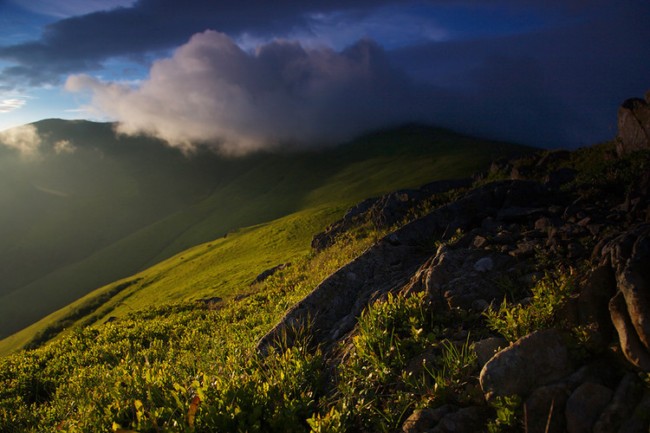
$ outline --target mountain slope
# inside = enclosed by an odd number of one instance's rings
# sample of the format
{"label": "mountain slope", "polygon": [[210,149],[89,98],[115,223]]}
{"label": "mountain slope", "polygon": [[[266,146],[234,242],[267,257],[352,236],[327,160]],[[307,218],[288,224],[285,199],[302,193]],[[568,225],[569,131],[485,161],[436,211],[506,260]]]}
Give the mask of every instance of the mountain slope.
{"label": "mountain slope", "polygon": [[[236,159],[225,158],[206,152],[187,158],[153,140],[114,138],[109,125],[78,122],[47,121],[37,125],[47,144],[39,161],[22,161],[12,154],[4,155],[6,166],[22,167],[23,185],[33,178],[50,190],[65,192],[67,197],[42,194],[32,201],[48,211],[25,217],[26,211],[14,216],[14,233],[30,232],[29,236],[15,236],[0,253],[8,281],[1,286],[3,295],[0,299],[0,331],[6,336],[79,298],[93,289],[135,273],[194,245],[220,237],[235,229],[265,222],[295,212],[323,207],[341,212],[353,202],[397,188],[417,186],[433,179],[466,176],[501,155],[528,151],[524,147],[480,140],[433,128],[411,126],[375,133],[333,148],[291,153],[258,154]],[[49,149],[58,141],[65,139],[76,144],[77,152],[59,156]],[[313,225],[315,232],[330,222],[332,217],[321,216]],[[23,204],[15,195],[7,207]],[[25,299],[38,299],[36,303],[26,303]]]}
{"label": "mountain slope", "polygon": [[[599,430],[608,431],[648,431],[647,348],[626,344],[646,331],[629,325],[631,319],[650,315],[647,299],[638,296],[650,280],[644,265],[650,256],[650,155],[647,151],[620,158],[613,156],[613,143],[576,152],[543,152],[495,165],[488,176],[472,184],[443,182],[391,193],[359,204],[327,230],[339,232],[336,242],[314,250],[298,247],[320,223],[341,213],[328,207],[312,208],[199,245],[134,276],[96,291],[76,306],[82,314],[66,311],[69,328],[43,347],[0,358],[0,428],[9,431],[105,431],[111,424],[113,431],[394,431],[550,431]],[[249,285],[256,270],[291,260],[291,264],[262,281]]]}

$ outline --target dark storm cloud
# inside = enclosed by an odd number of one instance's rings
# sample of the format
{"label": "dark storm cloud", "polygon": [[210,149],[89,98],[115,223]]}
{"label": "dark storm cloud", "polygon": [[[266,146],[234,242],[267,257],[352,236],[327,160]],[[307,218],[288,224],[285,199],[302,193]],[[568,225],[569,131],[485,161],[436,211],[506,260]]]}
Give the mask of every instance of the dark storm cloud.
{"label": "dark storm cloud", "polygon": [[574,147],[612,138],[616,133],[616,109],[625,98],[642,95],[650,86],[650,5],[637,2],[620,2],[602,10],[580,23],[527,34],[477,40],[453,41],[405,48],[391,52],[392,61],[403,66],[415,81],[434,85],[446,90],[445,109],[437,113],[437,122],[463,131],[547,147]]}
{"label": "dark storm cloud", "polygon": [[387,2],[363,0],[353,2],[320,0],[300,2],[285,0],[271,2],[263,0],[248,0],[235,2],[207,0],[193,0],[180,3],[176,0],[140,0],[130,8],[120,8],[63,19],[47,26],[40,38],[33,41],[10,46],[0,47],[0,58],[15,62],[16,66],[4,69],[0,79],[16,84],[21,77],[35,83],[59,83],[61,74],[97,69],[106,58],[122,56],[137,56],[148,52],[176,47],[187,40],[192,34],[208,29],[214,29],[231,34],[246,32],[266,35],[285,34],[288,30],[307,25],[309,13],[376,7]]}

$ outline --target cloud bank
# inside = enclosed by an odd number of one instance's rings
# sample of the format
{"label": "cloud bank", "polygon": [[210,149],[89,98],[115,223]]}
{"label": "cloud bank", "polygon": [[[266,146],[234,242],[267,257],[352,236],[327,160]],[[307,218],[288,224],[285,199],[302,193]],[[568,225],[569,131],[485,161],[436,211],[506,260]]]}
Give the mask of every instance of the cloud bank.
{"label": "cloud bank", "polygon": [[42,141],[35,126],[31,125],[25,125],[0,132],[0,144],[12,149],[18,151],[23,158],[32,158],[38,155],[38,151]]}
{"label": "cloud bank", "polygon": [[421,109],[416,102],[422,101],[421,90],[416,91],[405,77],[390,65],[383,49],[372,41],[364,40],[340,52],[327,48],[305,48],[296,42],[276,41],[260,46],[253,52],[244,51],[225,34],[207,30],[194,36],[171,57],[154,63],[148,79],[135,88],[122,84],[102,82],[87,75],[73,75],[67,79],[66,88],[71,91],[92,91],[92,107],[119,121],[118,132],[126,134],[149,134],[188,151],[197,143],[204,143],[230,154],[241,154],[264,148],[331,143],[349,138],[362,131],[400,122],[418,120]]}

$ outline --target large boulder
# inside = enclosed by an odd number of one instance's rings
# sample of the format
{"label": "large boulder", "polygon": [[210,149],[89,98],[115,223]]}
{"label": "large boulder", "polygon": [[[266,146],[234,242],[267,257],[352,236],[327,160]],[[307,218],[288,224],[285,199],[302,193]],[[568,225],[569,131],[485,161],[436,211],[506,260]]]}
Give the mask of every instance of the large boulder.
{"label": "large boulder", "polygon": [[566,425],[568,433],[591,433],[593,426],[598,419],[601,413],[607,406],[611,399],[613,394],[612,390],[600,384],[591,382],[586,382],[581,385],[572,393],[567,402],[565,410],[566,416]]}
{"label": "large boulder", "polygon": [[480,310],[494,300],[501,301],[504,295],[503,291],[496,282],[499,276],[511,271],[516,262],[511,256],[495,252],[443,246],[437,250],[436,254],[421,267],[404,289],[405,293],[424,291],[437,307],[452,308],[461,308],[469,310]]}
{"label": "large boulder", "polygon": [[635,98],[628,99],[619,107],[618,114],[618,123],[617,154],[620,156],[640,150],[645,149],[650,149],[650,91],[645,95],[645,99]]}
{"label": "large boulder", "polygon": [[627,359],[636,367],[644,371],[650,371],[650,224],[641,224],[612,240],[603,250],[607,260],[615,270],[618,293],[611,300],[609,304],[610,315],[619,337],[622,350]]}
{"label": "large boulder", "polygon": [[483,368],[480,374],[480,384],[487,400],[491,400],[495,397],[516,395],[526,397],[536,388],[559,380],[571,373],[572,367],[569,355],[569,350],[565,342],[565,336],[560,330],[550,329],[535,332],[523,337],[507,348],[496,354]]}

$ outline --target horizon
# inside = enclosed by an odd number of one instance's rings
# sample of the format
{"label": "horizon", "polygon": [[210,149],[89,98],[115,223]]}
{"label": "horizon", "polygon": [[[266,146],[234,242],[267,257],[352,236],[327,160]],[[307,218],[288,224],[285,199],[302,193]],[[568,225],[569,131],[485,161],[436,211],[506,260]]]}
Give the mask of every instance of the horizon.
{"label": "horizon", "polygon": [[453,3],[445,0],[360,2],[351,7],[342,2],[298,4],[285,2],[273,7],[254,0],[234,7],[220,3],[196,0],[179,10],[170,1],[97,0],[93,2],[32,2],[27,6],[12,0],[0,2],[0,13],[4,36],[0,45],[0,131],[49,118],[117,122],[119,133],[151,135],[183,150],[190,150],[199,142],[207,142],[225,153],[242,154],[292,141],[308,147],[321,142],[341,142],[369,131],[415,122],[450,129],[459,133],[547,148],[574,148],[613,138],[616,130],[616,109],[625,99],[643,95],[650,87],[650,30],[644,24],[650,16],[650,5],[638,0],[618,2],[549,2],[541,4],[500,0],[488,6],[477,2]]}

